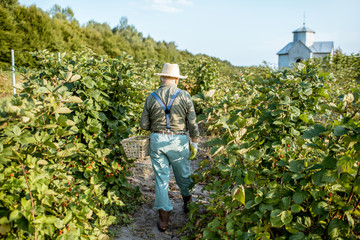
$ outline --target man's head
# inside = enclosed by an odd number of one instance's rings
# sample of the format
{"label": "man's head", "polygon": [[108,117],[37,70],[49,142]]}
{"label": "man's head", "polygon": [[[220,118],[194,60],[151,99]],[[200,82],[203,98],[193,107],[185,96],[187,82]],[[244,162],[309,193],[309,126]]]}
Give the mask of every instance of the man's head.
{"label": "man's head", "polygon": [[162,76],[160,78],[163,84],[164,83],[173,83],[177,84],[179,79],[179,78],[172,77]]}
{"label": "man's head", "polygon": [[162,70],[162,73],[155,73],[156,76],[160,76],[162,83],[173,83],[177,84],[179,79],[182,78],[184,79],[188,77],[186,76],[181,76],[179,71],[179,67],[178,64],[175,64],[165,63]]}

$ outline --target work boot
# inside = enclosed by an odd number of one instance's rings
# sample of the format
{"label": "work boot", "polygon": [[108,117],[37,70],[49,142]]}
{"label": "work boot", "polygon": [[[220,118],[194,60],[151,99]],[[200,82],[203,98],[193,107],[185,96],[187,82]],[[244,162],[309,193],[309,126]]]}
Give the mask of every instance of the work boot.
{"label": "work boot", "polygon": [[183,208],[185,213],[188,213],[189,211],[188,207],[188,203],[192,201],[192,197],[191,195],[189,196],[182,196],[183,198],[184,204]]}
{"label": "work boot", "polygon": [[160,209],[159,212],[159,216],[160,220],[157,224],[158,228],[160,232],[165,232],[168,226],[168,223],[171,211],[165,211]]}

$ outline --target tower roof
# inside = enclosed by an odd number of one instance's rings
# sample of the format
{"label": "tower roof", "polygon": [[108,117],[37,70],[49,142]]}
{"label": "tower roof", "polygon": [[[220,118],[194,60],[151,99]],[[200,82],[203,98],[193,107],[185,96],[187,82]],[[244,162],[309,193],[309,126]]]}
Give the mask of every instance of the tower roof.
{"label": "tower roof", "polygon": [[304,26],[302,27],[301,27],[293,31],[293,33],[308,32],[316,33],[315,32],[315,31],[311,29]]}
{"label": "tower roof", "polygon": [[[330,53],[333,51],[334,43],[331,41],[325,41],[323,42],[314,42],[313,45],[312,45],[308,47],[311,52],[314,53]],[[288,54],[290,49],[297,43],[295,42],[291,42],[289,43],[276,54],[279,55],[284,55]]]}

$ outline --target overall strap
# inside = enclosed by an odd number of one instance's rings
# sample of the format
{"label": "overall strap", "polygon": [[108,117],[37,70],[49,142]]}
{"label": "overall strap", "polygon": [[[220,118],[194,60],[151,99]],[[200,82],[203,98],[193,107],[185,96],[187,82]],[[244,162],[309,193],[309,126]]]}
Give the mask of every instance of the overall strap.
{"label": "overall strap", "polygon": [[173,103],[178,94],[180,93],[181,89],[177,89],[175,93],[173,94],[171,98],[168,106],[167,107],[155,92],[154,92],[151,94],[158,102],[165,112],[166,116],[166,123],[167,129],[170,129],[170,110]]}

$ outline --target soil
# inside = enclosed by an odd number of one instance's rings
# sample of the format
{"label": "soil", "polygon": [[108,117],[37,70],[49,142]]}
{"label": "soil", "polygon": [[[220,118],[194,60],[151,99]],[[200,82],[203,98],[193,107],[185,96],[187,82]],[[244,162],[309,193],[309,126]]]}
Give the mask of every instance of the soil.
{"label": "soil", "polygon": [[[169,196],[174,209],[171,213],[168,229],[163,233],[159,231],[156,224],[159,218],[158,211],[153,208],[155,196],[155,179],[150,159],[149,158],[142,160],[136,160],[133,172],[133,184],[140,187],[144,201],[144,204],[137,210],[133,216],[134,221],[126,226],[120,226],[116,228],[114,240],[133,240],[156,239],[180,239],[180,236],[184,234],[180,232],[186,224],[188,218],[186,213],[183,212],[183,202],[181,194],[174,177],[172,171],[171,172],[169,186]],[[193,173],[197,169],[200,162],[204,159],[206,152],[202,147],[205,141],[203,138],[199,145],[199,151],[196,159],[191,161],[191,169]],[[202,191],[202,186],[197,184],[193,189],[193,201],[199,201],[206,202],[208,194],[206,191]]]}

